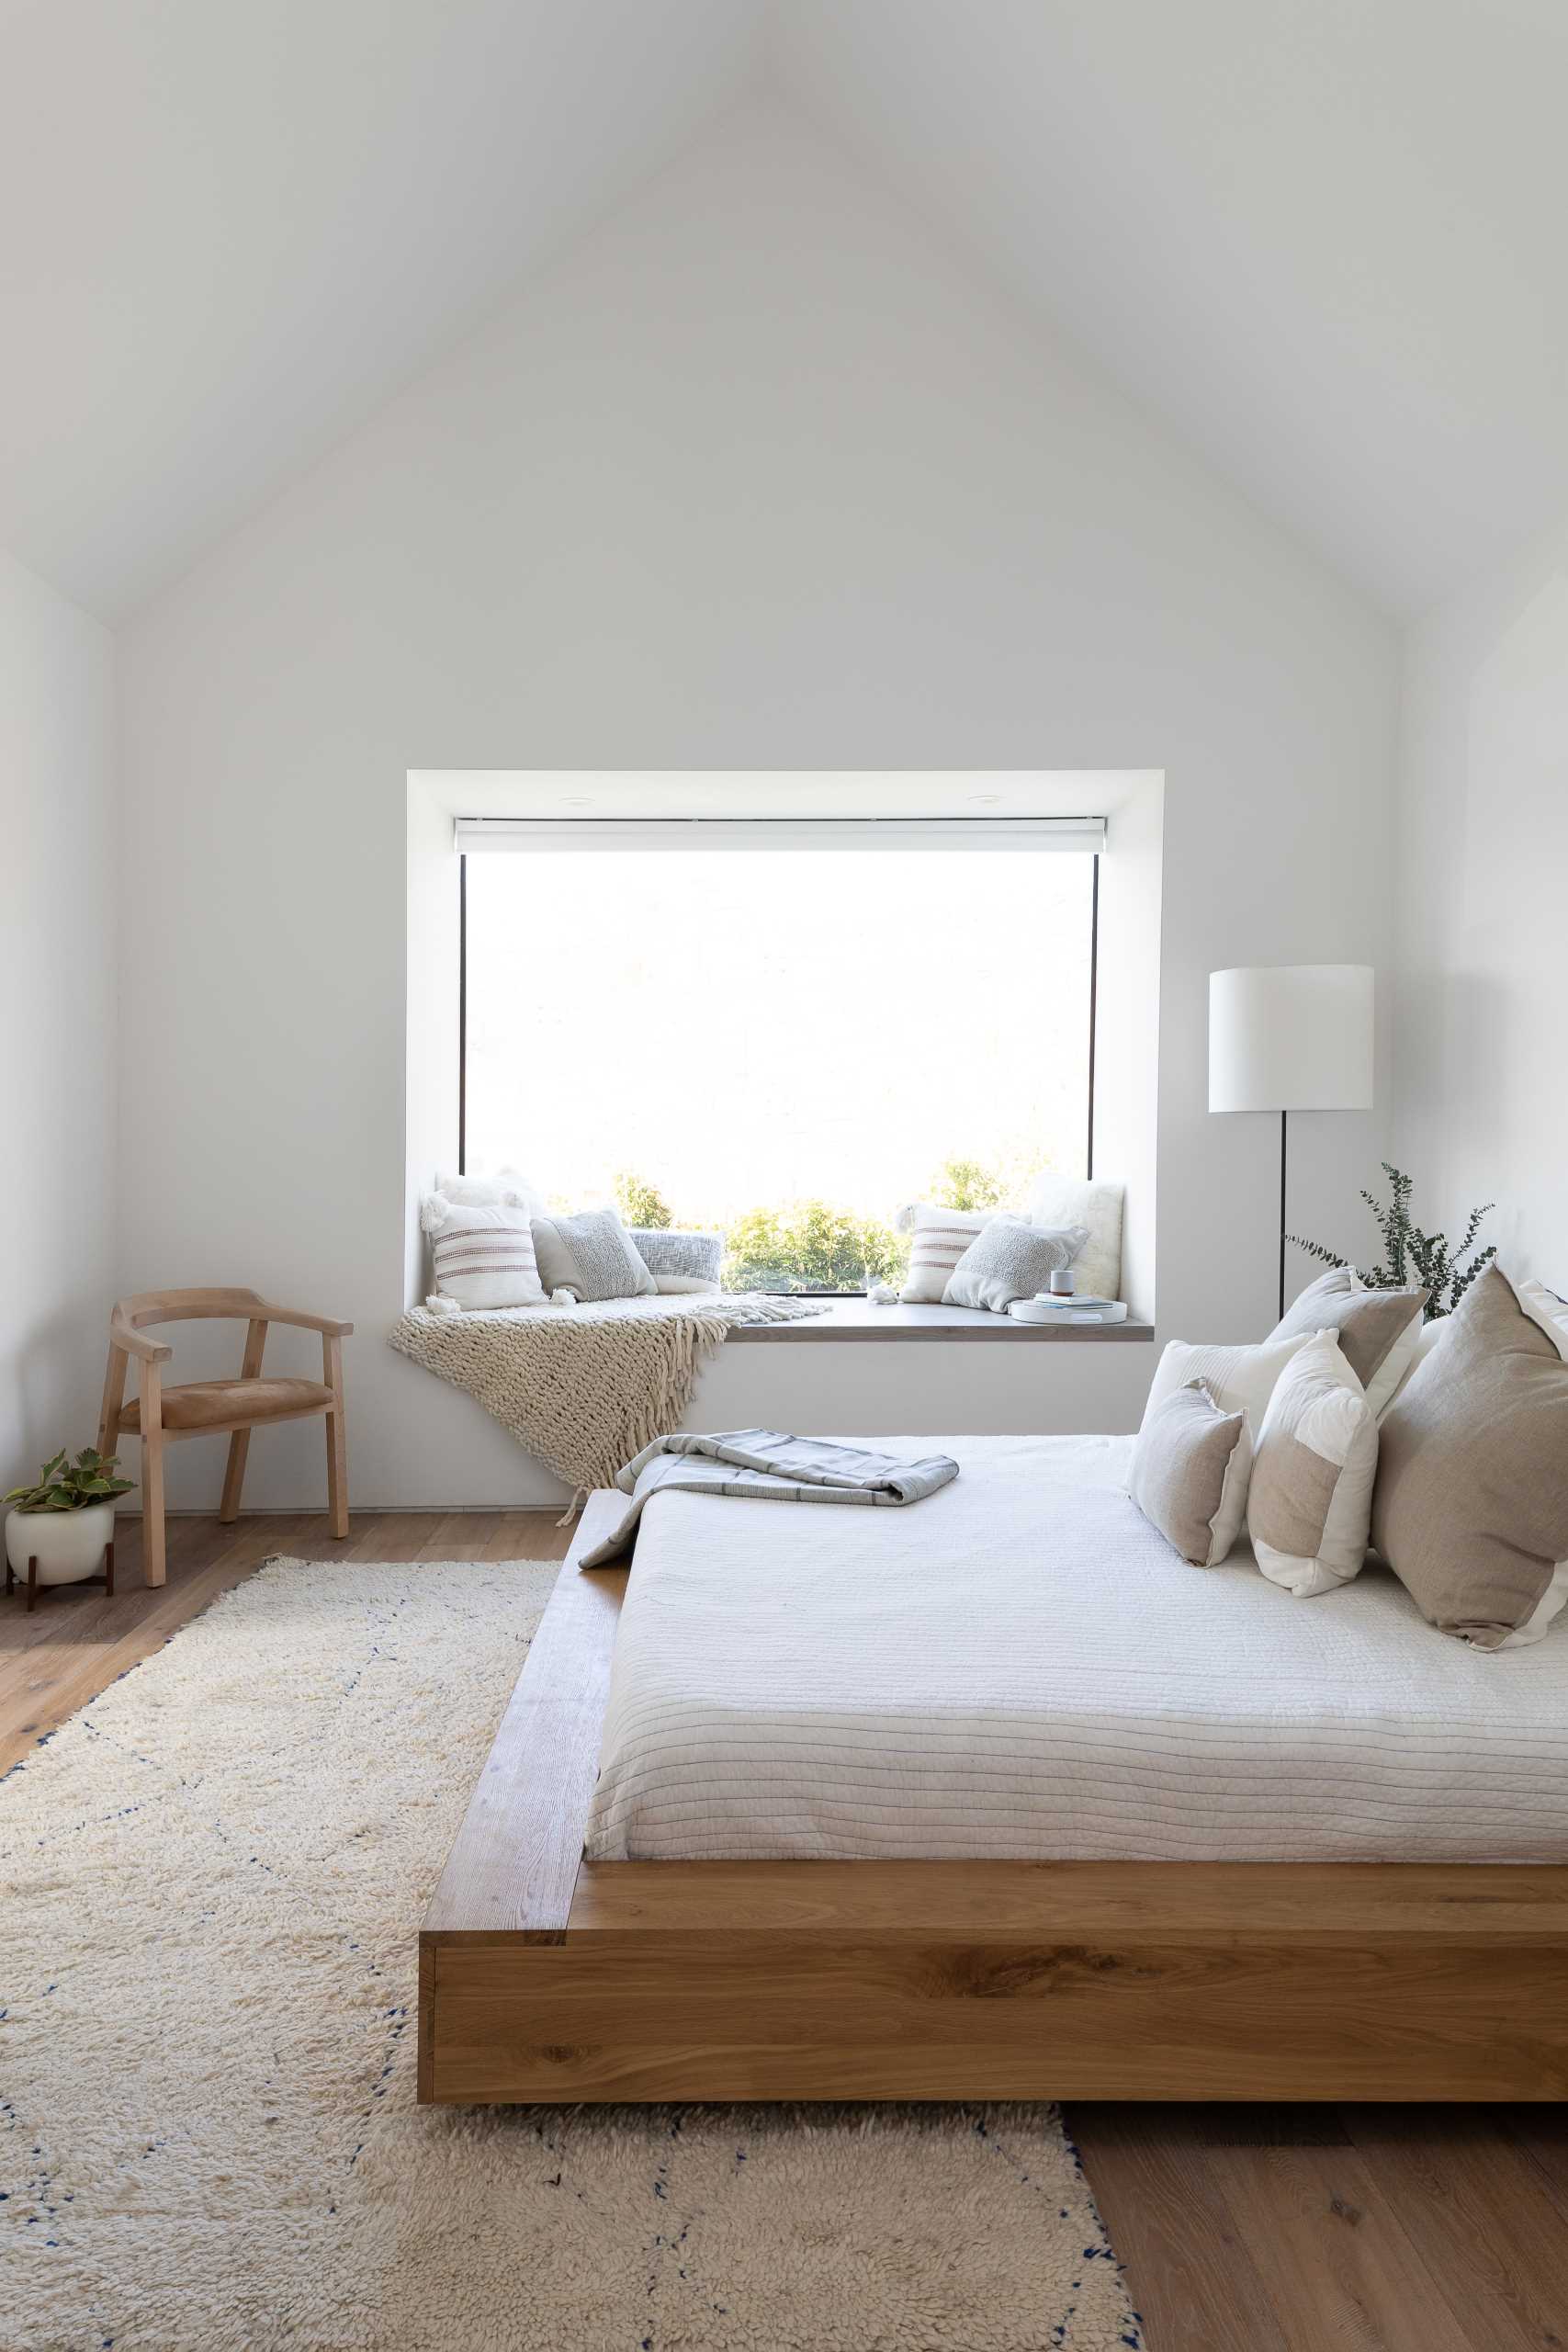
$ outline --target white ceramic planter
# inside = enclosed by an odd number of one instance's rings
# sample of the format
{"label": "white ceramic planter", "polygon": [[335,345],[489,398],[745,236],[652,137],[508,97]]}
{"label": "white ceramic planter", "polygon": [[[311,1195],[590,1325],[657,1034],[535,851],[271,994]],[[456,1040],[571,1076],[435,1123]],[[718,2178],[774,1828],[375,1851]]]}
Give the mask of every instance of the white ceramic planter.
{"label": "white ceramic planter", "polygon": [[13,1508],[6,1520],[6,1556],[18,1580],[26,1583],[29,1557],[37,1558],[39,1586],[64,1584],[97,1574],[102,1567],[105,1547],[113,1538],[114,1504],[107,1499],[73,1511],[26,1512]]}

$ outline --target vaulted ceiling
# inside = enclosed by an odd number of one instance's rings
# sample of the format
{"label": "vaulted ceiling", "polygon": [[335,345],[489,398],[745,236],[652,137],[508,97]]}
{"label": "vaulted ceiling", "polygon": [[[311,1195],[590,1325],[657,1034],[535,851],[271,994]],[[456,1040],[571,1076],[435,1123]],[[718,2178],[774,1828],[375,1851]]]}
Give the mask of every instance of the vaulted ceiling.
{"label": "vaulted ceiling", "polygon": [[0,0],[0,542],[88,605],[113,616],[132,607],[488,313],[760,79],[783,87],[1067,342],[1388,610],[1409,613],[1443,596],[1568,503],[1567,7],[1559,0]]}

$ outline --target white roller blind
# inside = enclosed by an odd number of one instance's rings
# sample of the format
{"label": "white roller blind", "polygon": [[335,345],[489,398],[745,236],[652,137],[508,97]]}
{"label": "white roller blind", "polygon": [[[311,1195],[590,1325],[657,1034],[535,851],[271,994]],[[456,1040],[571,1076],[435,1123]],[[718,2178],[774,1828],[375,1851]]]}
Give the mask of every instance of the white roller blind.
{"label": "white roller blind", "polygon": [[1104,845],[1107,821],[1103,817],[904,818],[825,820],[686,818],[648,819],[507,819],[458,817],[455,821],[455,846],[463,853],[615,850],[728,850],[767,848],[872,850],[909,849],[1099,852]]}

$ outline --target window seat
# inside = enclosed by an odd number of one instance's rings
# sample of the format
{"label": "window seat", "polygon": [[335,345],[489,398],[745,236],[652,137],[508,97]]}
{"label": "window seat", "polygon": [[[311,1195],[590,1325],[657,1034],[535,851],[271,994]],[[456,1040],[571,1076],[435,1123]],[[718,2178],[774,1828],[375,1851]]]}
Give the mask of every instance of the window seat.
{"label": "window seat", "polygon": [[1060,1345],[1073,1341],[1093,1344],[1154,1340],[1154,1325],[1134,1319],[1109,1325],[1069,1324],[1047,1326],[1021,1323],[1003,1315],[954,1306],[920,1305],[876,1306],[862,1296],[835,1300],[824,1312],[801,1322],[739,1327],[728,1332],[725,1346],[833,1341],[966,1341]]}

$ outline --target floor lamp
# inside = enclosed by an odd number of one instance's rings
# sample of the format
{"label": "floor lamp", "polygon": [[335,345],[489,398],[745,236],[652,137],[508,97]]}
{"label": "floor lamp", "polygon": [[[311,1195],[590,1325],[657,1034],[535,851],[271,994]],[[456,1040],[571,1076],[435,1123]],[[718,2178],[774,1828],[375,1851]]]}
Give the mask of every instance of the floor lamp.
{"label": "floor lamp", "polygon": [[1280,1123],[1280,1315],[1284,1314],[1288,1115],[1291,1111],[1367,1110],[1373,1102],[1374,972],[1359,964],[1224,968],[1210,975],[1209,1106],[1212,1113],[1279,1112]]}

